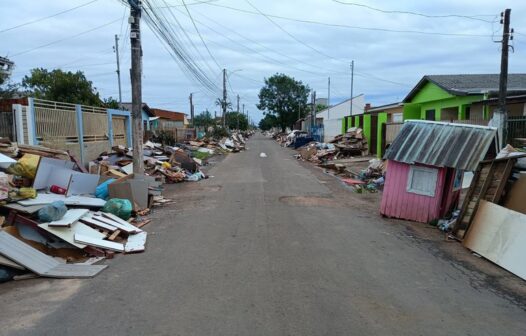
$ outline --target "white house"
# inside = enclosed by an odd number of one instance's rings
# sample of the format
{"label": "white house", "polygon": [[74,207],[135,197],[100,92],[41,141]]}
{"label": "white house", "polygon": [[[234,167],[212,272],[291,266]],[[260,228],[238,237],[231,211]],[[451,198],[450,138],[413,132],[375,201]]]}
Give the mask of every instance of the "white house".
{"label": "white house", "polygon": [[363,94],[356,96],[351,99],[348,99],[338,104],[331,106],[331,107],[321,111],[316,114],[316,120],[318,121],[322,119],[324,130],[324,141],[326,142],[332,140],[336,136],[342,133],[342,125],[344,117],[351,115],[351,101],[352,103],[352,115],[360,115],[364,113],[365,103],[365,98]]}

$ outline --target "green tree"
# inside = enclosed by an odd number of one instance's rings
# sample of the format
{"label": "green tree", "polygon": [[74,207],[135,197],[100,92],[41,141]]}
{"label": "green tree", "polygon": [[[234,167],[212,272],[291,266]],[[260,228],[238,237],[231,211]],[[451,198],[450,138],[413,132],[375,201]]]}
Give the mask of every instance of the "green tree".
{"label": "green tree", "polygon": [[111,97],[105,98],[103,100],[103,106],[107,108],[114,109],[120,109],[120,106],[118,101],[114,98],[110,96]]}
{"label": "green tree", "polygon": [[260,91],[258,109],[263,110],[265,115],[274,115],[277,119],[277,124],[284,132],[287,127],[292,127],[295,121],[306,114],[307,108],[307,100],[310,92],[310,88],[301,82],[284,74],[276,74],[265,80],[265,86]]}
{"label": "green tree", "polygon": [[233,111],[235,112],[228,112],[226,116],[226,120],[227,126],[230,129],[248,130],[249,125],[247,117],[243,113],[237,112]]}
{"label": "green tree", "polygon": [[59,69],[55,69],[51,71],[43,68],[35,68],[30,71],[30,75],[23,78],[22,85],[33,97],[42,99],[79,104],[95,106],[103,106],[104,104],[92,82],[88,80],[82,71],[72,72],[68,71],[66,72]]}
{"label": "green tree", "polygon": [[11,98],[16,95],[19,91],[19,85],[14,83],[10,83],[10,69],[8,69],[4,71],[4,69],[0,68],[0,99],[5,98]]}
{"label": "green tree", "polygon": [[267,114],[266,114],[264,118],[260,120],[259,124],[259,128],[264,131],[269,130],[272,128],[277,126],[278,124],[277,118],[275,115]]}
{"label": "green tree", "polygon": [[208,110],[205,110],[198,115],[194,116],[194,126],[197,127],[202,127],[206,129],[211,126],[214,126],[215,124],[214,118]]}

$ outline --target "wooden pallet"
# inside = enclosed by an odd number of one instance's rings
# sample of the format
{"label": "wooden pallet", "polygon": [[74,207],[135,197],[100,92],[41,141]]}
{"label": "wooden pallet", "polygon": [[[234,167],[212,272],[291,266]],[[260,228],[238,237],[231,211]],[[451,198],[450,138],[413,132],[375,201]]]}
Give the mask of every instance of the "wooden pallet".
{"label": "wooden pallet", "polygon": [[504,158],[491,161],[484,161],[480,163],[478,168],[474,175],[473,181],[464,200],[459,218],[456,223],[453,232],[458,238],[463,239],[470,226],[479,205],[481,199],[494,203],[498,203],[501,198],[507,181],[510,176],[512,169],[516,162],[516,158]]}

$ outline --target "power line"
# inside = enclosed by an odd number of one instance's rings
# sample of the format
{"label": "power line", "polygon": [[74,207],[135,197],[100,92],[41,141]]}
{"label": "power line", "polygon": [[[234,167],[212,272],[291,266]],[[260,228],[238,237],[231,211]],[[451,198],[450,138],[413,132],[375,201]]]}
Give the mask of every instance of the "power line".
{"label": "power line", "polygon": [[120,18],[111,21],[101,25],[79,33],[74,35],[69,36],[61,39],[50,42],[33,48],[11,55],[11,57],[19,56],[33,51],[36,50],[56,44],[67,40],[81,36],[94,31],[110,25],[122,19]]}
{"label": "power line", "polygon": [[211,52],[198,29],[196,24],[184,0],[182,0],[182,2],[189,17],[202,43],[207,51],[209,55],[212,59],[219,69],[221,69],[221,67]]}
{"label": "power line", "polygon": [[286,30],[280,25],[273,20],[267,15],[262,12],[256,7],[248,0],[245,0],[250,6],[256,10],[259,14],[263,16],[282,31],[297,42],[312,50],[321,55],[338,61],[343,61],[339,59],[337,59],[323,52],[316,48],[315,48],[299,39]]}
{"label": "power line", "polygon": [[[413,30],[402,30],[383,28],[372,27],[356,26],[351,25],[330,23],[318,21],[304,19],[300,19],[287,17],[265,13],[266,16],[273,18],[296,22],[319,25],[333,27],[351,29],[372,31],[376,31],[396,33],[421,34],[424,35],[445,36],[464,37],[491,37],[491,35],[483,34],[454,33],[433,32]],[[229,9],[230,10],[246,13],[246,14],[261,15],[261,14],[257,12],[214,3],[205,3],[206,5]]]}
{"label": "power line", "polygon": [[62,14],[67,13],[86,6],[98,1],[99,0],[93,0],[88,2],[68,9],[51,15],[34,20],[30,21],[14,26],[1,30],[0,29],[0,33],[2,33],[19,28],[25,26],[35,23],[39,22],[58,16]]}
{"label": "power line", "polygon": [[375,11],[390,14],[403,14],[419,16],[429,18],[462,18],[480,21],[490,23],[494,22],[493,21],[482,19],[478,17],[484,16],[488,16],[493,17],[496,15],[460,15],[454,14],[438,15],[434,15],[415,12],[410,11],[390,10],[386,10],[359,3],[340,1],[342,0],[331,0],[337,3],[345,5],[361,7],[369,9]]}

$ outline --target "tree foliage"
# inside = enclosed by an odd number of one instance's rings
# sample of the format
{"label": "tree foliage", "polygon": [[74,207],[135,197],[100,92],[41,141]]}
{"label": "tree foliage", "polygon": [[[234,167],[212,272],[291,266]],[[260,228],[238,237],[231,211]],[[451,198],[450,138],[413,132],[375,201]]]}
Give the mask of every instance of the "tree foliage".
{"label": "tree foliage", "polygon": [[278,123],[276,115],[266,114],[264,118],[260,120],[259,124],[259,128],[264,131],[269,130],[274,127],[278,126]]}
{"label": "tree foliage", "polygon": [[228,112],[226,115],[226,119],[227,127],[230,129],[248,130],[249,125],[247,117],[243,113],[237,112]]}
{"label": "tree foliage", "polygon": [[283,131],[288,127],[292,127],[294,123],[299,117],[303,117],[306,113],[307,109],[307,100],[310,92],[310,88],[301,82],[284,74],[277,74],[265,79],[265,86],[260,91],[258,109],[263,110],[265,115],[275,115],[277,124]]}
{"label": "tree foliage", "polygon": [[194,127],[202,127],[206,129],[211,126],[214,126],[215,122],[213,117],[209,111],[205,110],[198,115],[194,116]]}
{"label": "tree foliage", "polygon": [[0,70],[0,99],[7,98],[11,98],[16,95],[19,91],[19,85],[15,83],[10,82],[10,74],[8,73],[4,73]]}
{"label": "tree foliage", "polygon": [[111,97],[105,98],[103,100],[103,106],[107,108],[114,109],[120,109],[120,106],[118,101],[114,98],[110,96]]}
{"label": "tree foliage", "polygon": [[42,99],[79,104],[95,106],[103,106],[104,104],[92,82],[87,79],[82,71],[72,72],[68,71],[66,72],[59,69],[49,70],[42,68],[35,68],[30,71],[30,75],[23,78],[22,85],[33,97]]}

